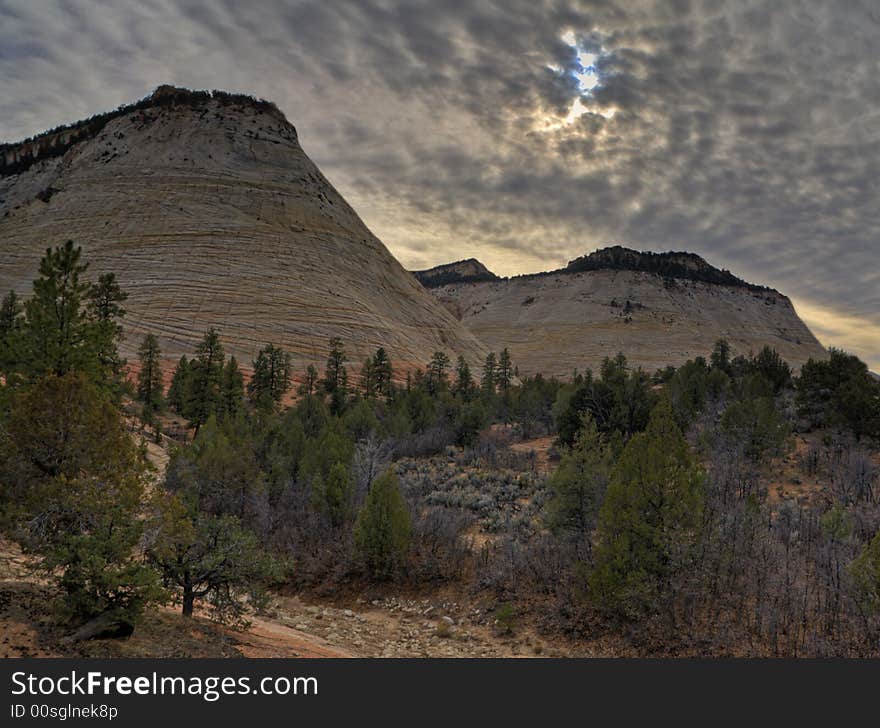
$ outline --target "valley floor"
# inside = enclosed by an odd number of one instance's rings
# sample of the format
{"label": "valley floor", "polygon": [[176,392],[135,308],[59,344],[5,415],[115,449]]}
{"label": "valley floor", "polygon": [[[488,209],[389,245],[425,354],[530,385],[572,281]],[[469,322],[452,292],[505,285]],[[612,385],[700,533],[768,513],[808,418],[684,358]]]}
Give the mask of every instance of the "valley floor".
{"label": "valley floor", "polygon": [[132,636],[125,640],[100,640],[77,644],[66,643],[62,632],[54,625],[48,605],[51,597],[50,588],[35,576],[28,558],[13,544],[3,539],[0,550],[0,658],[31,657],[231,657],[263,658],[388,657],[490,658],[497,657],[598,657],[594,649],[546,639],[525,626],[509,636],[498,636],[492,628],[493,618],[478,606],[436,597],[432,599],[387,595],[371,599],[356,597],[350,608],[345,605],[308,601],[298,596],[277,596],[265,613],[251,618],[249,629],[240,632],[216,624],[199,616],[189,621],[170,609],[151,610]]}

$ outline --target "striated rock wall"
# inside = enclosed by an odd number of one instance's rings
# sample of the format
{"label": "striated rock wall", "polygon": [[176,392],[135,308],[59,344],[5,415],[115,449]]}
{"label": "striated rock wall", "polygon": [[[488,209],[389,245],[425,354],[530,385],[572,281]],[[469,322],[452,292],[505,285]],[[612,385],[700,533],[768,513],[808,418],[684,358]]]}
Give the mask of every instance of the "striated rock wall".
{"label": "striated rock wall", "polygon": [[580,272],[559,271],[487,282],[454,283],[430,289],[490,350],[508,347],[521,373],[569,377],[574,369],[598,369],[603,358],[623,351],[634,365],[650,370],[680,364],[698,355],[708,356],[718,338],[727,338],[736,353],[758,352],[765,344],[774,348],[794,366],[801,366],[809,357],[825,357],[824,348],[797,315],[789,299],[776,291],[745,285],[724,285],[683,278],[672,278],[639,270],[599,269]]}
{"label": "striated rock wall", "polygon": [[[82,245],[94,275],[113,270],[129,294],[125,352],[131,357],[143,333],[155,332],[169,360],[191,351],[209,325],[219,328],[226,348],[247,365],[260,347],[271,342],[293,352],[297,368],[324,359],[329,337],[340,336],[355,363],[382,345],[399,366],[423,365],[438,348],[476,360],[485,351],[478,341],[401,267],[300,148],[294,128],[273,105],[238,96],[187,92],[163,86],[151,98],[110,115],[97,126],[79,125],[1,151],[11,159],[31,159],[27,167],[0,174],[0,292],[13,288],[26,295],[44,249],[70,239]],[[59,154],[43,152],[67,146]]]}

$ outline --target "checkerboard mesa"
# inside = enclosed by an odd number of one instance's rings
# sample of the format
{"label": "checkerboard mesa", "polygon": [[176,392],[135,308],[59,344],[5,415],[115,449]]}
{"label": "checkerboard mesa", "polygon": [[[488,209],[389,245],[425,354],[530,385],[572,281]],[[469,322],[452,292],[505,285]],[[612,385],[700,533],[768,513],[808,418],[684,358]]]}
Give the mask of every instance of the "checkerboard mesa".
{"label": "checkerboard mesa", "polygon": [[0,148],[0,290],[27,294],[36,265],[46,249],[72,238],[92,263],[91,274],[113,271],[129,295],[124,354],[131,358],[144,333],[155,333],[168,360],[190,353],[207,328],[217,327],[227,351],[247,363],[268,342],[292,352],[296,369],[323,361],[330,337],[341,337],[352,360],[360,360],[382,346],[401,370],[425,363],[436,349],[476,359],[485,352],[476,339],[405,270],[368,228],[300,147],[295,128],[273,103],[244,95],[160,86],[152,95],[129,105]]}

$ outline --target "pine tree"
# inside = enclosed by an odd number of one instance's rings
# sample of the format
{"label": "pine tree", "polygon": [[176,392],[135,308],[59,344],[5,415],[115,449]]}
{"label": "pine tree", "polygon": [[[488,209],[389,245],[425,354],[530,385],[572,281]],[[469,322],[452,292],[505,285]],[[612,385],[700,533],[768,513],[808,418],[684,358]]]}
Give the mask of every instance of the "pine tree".
{"label": "pine tree", "polygon": [[21,328],[24,322],[23,315],[23,305],[19,297],[14,291],[10,291],[3,299],[0,305],[0,375],[9,376],[15,364],[15,357],[12,349],[14,337]]}
{"label": "pine tree", "polygon": [[725,372],[727,374],[731,374],[731,348],[729,343],[724,339],[719,339],[715,344],[710,357],[710,363],[712,368]]}
{"label": "pine tree", "polygon": [[304,378],[297,390],[298,394],[305,397],[310,397],[316,393],[318,384],[318,372],[314,365],[308,364]]}
{"label": "pine tree", "polygon": [[25,321],[19,335],[13,338],[13,354],[19,371],[31,382],[50,372],[60,377],[73,370],[88,372],[95,377],[100,373],[96,353],[96,330],[85,314],[84,305],[90,289],[89,284],[81,279],[89,266],[81,261],[81,248],[77,247],[70,240],[62,246],[47,250],[39,266],[39,278],[33,282],[33,296],[25,303]]}
{"label": "pine tree", "polygon": [[354,528],[354,542],[357,552],[373,577],[380,578],[387,578],[393,575],[404,562],[410,542],[412,531],[411,518],[400,490],[398,479],[393,471],[389,470],[373,481],[365,501],[357,517]]}
{"label": "pine tree", "polygon": [[196,349],[196,355],[190,366],[190,376],[189,397],[186,407],[187,417],[197,432],[210,416],[219,412],[221,408],[221,393],[223,376],[224,352],[216,329],[210,328]]}
{"label": "pine tree", "polygon": [[497,372],[496,377],[497,383],[500,390],[503,395],[507,395],[512,385],[513,373],[511,359],[509,350],[505,347],[502,351],[498,360]]}
{"label": "pine tree", "polygon": [[456,375],[454,388],[457,395],[466,401],[472,396],[474,388],[474,383],[470,368],[463,355],[459,355],[456,366]]}
{"label": "pine tree", "polygon": [[109,375],[119,381],[125,362],[118,354],[118,346],[124,338],[122,326],[119,322],[126,312],[122,305],[129,295],[121,289],[113,272],[100,275],[97,283],[91,285],[88,294],[88,314],[95,323],[98,334],[97,353],[100,364]]}
{"label": "pine tree", "polygon": [[324,389],[331,397],[331,411],[335,414],[340,414],[344,408],[348,394],[348,385],[347,370],[345,366],[347,359],[341,339],[335,337],[330,340],[330,351],[328,355],[323,383]]}
{"label": "pine tree", "polygon": [[391,396],[391,391],[393,372],[391,363],[384,348],[381,347],[377,349],[373,358],[373,374],[375,385],[376,395],[387,397]]}
{"label": "pine tree", "polygon": [[631,619],[657,610],[667,595],[671,577],[690,566],[702,521],[704,498],[704,477],[684,437],[676,425],[670,403],[664,398],[653,410],[647,429],[630,438],[614,470],[598,518],[598,541],[595,551],[595,566],[590,576],[591,593],[597,607],[611,614]]}
{"label": "pine tree", "polygon": [[191,373],[191,366],[186,356],[182,355],[174,371],[167,395],[168,402],[174,411],[182,416],[186,416],[187,406],[190,399]]}
{"label": "pine tree", "polygon": [[436,351],[432,356],[427,369],[427,385],[430,393],[434,394],[445,389],[448,385],[448,370],[450,363],[449,355],[442,351]]}
{"label": "pine tree", "polygon": [[145,420],[151,419],[152,414],[161,411],[163,400],[163,382],[161,366],[161,354],[157,338],[152,334],[146,334],[140,346],[138,352],[140,363],[140,370],[138,374],[137,393],[138,400],[143,403]]}
{"label": "pine tree", "polygon": [[483,392],[489,394],[493,394],[496,392],[497,378],[497,371],[498,367],[496,354],[491,352],[486,355],[482,373],[481,384]]}
{"label": "pine tree", "polygon": [[579,543],[589,544],[589,537],[594,527],[608,484],[612,461],[612,455],[606,441],[599,432],[595,422],[589,415],[585,415],[574,445],[563,453],[559,466],[550,478],[548,485],[552,495],[546,507],[548,525],[554,532]]}
{"label": "pine tree", "polygon": [[270,344],[263,348],[253,362],[253,375],[248,384],[247,390],[249,399],[255,407],[265,410],[271,410],[277,407],[290,386],[291,372],[291,362],[290,355],[280,348]]}
{"label": "pine tree", "polygon": [[376,395],[376,386],[374,365],[374,361],[372,357],[367,357],[362,366],[360,376],[360,383],[363,396],[368,399],[373,399]]}
{"label": "pine tree", "polygon": [[223,368],[221,384],[221,415],[226,417],[235,418],[241,411],[245,389],[243,378],[235,357],[231,356]]}

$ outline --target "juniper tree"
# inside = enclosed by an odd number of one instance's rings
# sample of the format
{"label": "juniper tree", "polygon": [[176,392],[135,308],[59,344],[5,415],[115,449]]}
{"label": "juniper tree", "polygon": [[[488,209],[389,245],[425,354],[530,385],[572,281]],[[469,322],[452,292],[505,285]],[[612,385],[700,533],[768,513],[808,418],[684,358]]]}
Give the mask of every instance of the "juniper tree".
{"label": "juniper tree", "polygon": [[153,413],[161,412],[163,401],[163,379],[161,367],[161,353],[157,338],[152,334],[146,334],[139,348],[138,353],[140,364],[137,380],[137,397],[143,404],[145,418],[149,419]]}
{"label": "juniper tree", "polygon": [[337,528],[345,523],[349,519],[354,489],[348,466],[342,462],[336,462],[324,477],[320,472],[315,474],[312,481],[312,505],[317,511],[326,515],[333,527]]}
{"label": "juniper tree", "polygon": [[586,544],[589,549],[589,537],[595,526],[597,517],[607,489],[612,463],[612,455],[605,439],[599,432],[595,422],[589,415],[585,415],[574,444],[563,452],[559,465],[550,478],[548,484],[551,495],[546,507],[547,525],[557,534],[578,544]]}
{"label": "juniper tree", "polygon": [[724,339],[719,339],[715,344],[710,357],[711,368],[720,370],[729,375],[731,372],[731,348],[729,343]]}
{"label": "juniper tree", "polygon": [[48,579],[59,586],[65,614],[82,622],[103,614],[132,626],[148,603],[160,596],[153,572],[145,566],[136,551],[144,531],[139,511],[145,495],[147,469],[108,393],[84,373],[71,371],[60,377],[51,372],[17,394],[5,425],[0,445],[0,480],[4,511],[13,511],[20,526],[14,533],[26,549],[37,554]]}
{"label": "juniper tree", "polygon": [[598,518],[598,541],[595,548],[595,565],[589,580],[591,595],[597,607],[608,613],[624,618],[633,619],[657,610],[668,595],[671,578],[691,564],[699,537],[705,496],[703,474],[675,422],[670,403],[664,399],[655,408],[645,431],[632,436],[614,468]]}
{"label": "juniper tree", "polygon": [[397,475],[390,469],[373,481],[364,503],[358,514],[353,533],[356,551],[371,575],[376,578],[390,578],[402,565],[406,556],[412,533],[411,517],[401,493]]}
{"label": "juniper tree", "polygon": [[207,600],[212,608],[212,616],[218,621],[240,627],[246,626],[247,596],[259,595],[265,582],[274,572],[274,565],[252,531],[245,528],[237,517],[230,515],[217,516],[201,512],[184,495],[168,494],[159,501],[147,550],[148,561],[159,569],[166,586],[176,588],[184,617],[192,617],[196,601]]}

